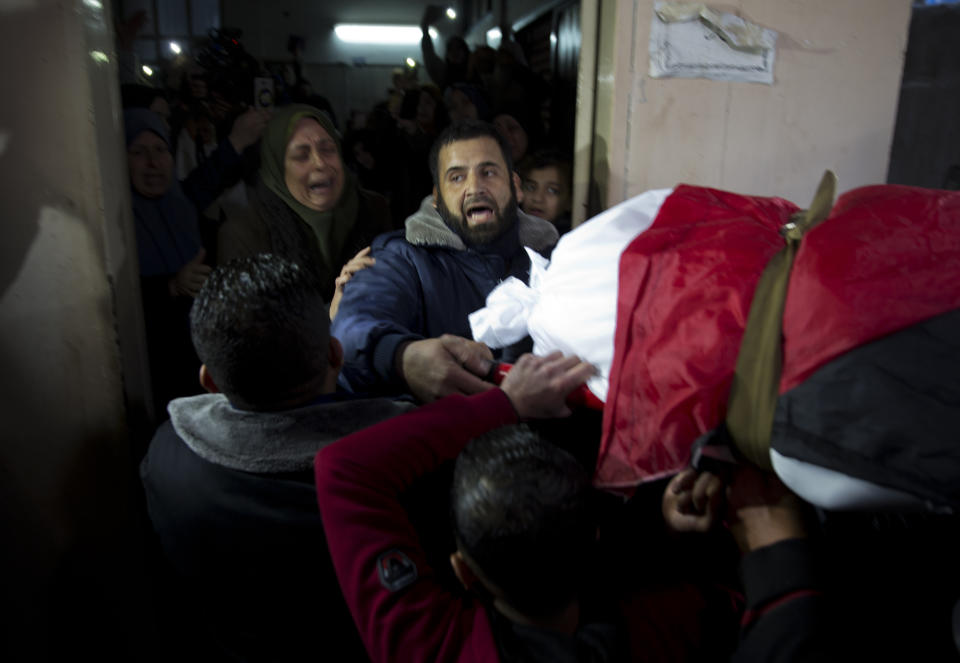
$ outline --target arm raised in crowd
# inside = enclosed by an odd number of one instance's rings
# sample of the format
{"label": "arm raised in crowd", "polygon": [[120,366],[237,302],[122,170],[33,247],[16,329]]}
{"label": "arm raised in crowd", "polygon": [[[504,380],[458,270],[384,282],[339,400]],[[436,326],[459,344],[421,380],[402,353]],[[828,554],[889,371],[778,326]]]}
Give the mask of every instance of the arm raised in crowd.
{"label": "arm raised in crowd", "polygon": [[270,116],[269,111],[250,108],[235,120],[228,138],[220,143],[212,154],[195,168],[181,183],[184,193],[199,210],[203,210],[219,197],[222,192],[237,182],[242,174],[243,161],[240,156],[245,149],[258,141]]}
{"label": "arm raised in crowd", "polygon": [[437,55],[431,36],[429,32],[430,26],[443,15],[444,9],[437,5],[428,5],[425,9],[421,21],[422,38],[421,45],[423,60],[428,74],[435,84],[443,86],[445,79],[445,61]]}

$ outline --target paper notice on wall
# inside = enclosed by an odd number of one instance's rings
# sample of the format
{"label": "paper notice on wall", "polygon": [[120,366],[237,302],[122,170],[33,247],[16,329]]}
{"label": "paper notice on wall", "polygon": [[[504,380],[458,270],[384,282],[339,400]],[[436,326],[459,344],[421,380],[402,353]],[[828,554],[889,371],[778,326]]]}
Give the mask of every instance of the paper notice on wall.
{"label": "paper notice on wall", "polygon": [[700,3],[679,3],[659,1],[655,3],[655,11],[651,26],[649,50],[650,60],[649,75],[654,78],[676,77],[763,83],[772,84],[777,32],[747,22],[736,15],[717,12]]}

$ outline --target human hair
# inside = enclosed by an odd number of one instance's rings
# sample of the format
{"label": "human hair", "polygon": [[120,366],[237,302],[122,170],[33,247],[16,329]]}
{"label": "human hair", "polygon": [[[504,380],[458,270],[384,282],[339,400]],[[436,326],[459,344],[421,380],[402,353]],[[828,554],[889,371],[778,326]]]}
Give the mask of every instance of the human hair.
{"label": "human hair", "polygon": [[528,179],[531,171],[550,167],[554,167],[558,170],[569,190],[571,182],[571,163],[569,157],[556,150],[539,150],[524,158],[517,166],[518,173],[523,180]]}
{"label": "human hair", "polygon": [[589,481],[583,469],[571,455],[547,442],[524,424],[499,428],[472,440],[456,460],[451,498],[453,527],[458,547],[478,568],[479,574],[503,592],[505,601],[524,614],[534,616],[552,615],[576,597],[595,535],[595,530],[588,504]]}
{"label": "human hair", "polygon": [[260,254],[255,256],[235,259],[213,271],[197,295],[190,312],[191,335],[195,349],[219,389],[236,408],[251,410],[281,409],[304,394],[304,390],[324,379],[328,367],[329,315],[319,285],[310,272],[276,255]]}
{"label": "human hair", "polygon": [[431,148],[429,159],[429,164],[434,186],[439,187],[439,154],[442,148],[453,143],[468,140],[487,137],[495,140],[498,145],[507,167],[508,173],[512,173],[514,167],[509,147],[505,140],[490,123],[477,120],[464,120],[448,126],[438,137]]}

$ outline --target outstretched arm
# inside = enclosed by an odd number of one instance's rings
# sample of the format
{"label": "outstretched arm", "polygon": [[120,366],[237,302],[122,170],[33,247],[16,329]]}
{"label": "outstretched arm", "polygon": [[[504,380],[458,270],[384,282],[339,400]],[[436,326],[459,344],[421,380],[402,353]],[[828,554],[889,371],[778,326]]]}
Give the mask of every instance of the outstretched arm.
{"label": "outstretched arm", "polygon": [[248,109],[234,121],[229,137],[220,143],[210,157],[192,170],[181,183],[184,193],[199,210],[203,210],[219,197],[222,192],[236,183],[241,178],[243,162],[241,155],[244,150],[259,139],[270,116],[268,111],[260,109]]}
{"label": "outstretched arm", "polygon": [[449,334],[445,334],[437,338],[426,339],[404,343],[396,350],[396,372],[411,393],[422,402],[429,402],[454,394],[470,395],[491,389],[494,385],[484,380],[493,366],[493,355],[487,346],[476,341]]}
{"label": "outstretched arm", "polygon": [[842,642],[832,630],[816,566],[816,552],[807,537],[804,515],[805,504],[785,486],[775,474],[761,471],[751,466],[743,466],[737,470],[726,492],[729,528],[744,556],[740,565],[748,607],[742,621],[741,642],[734,657],[735,661],[767,661],[779,663],[797,663],[803,661],[829,661],[843,658]]}
{"label": "outstretched arm", "polygon": [[520,417],[533,417],[565,411],[564,399],[569,391],[582,382],[590,367],[580,362],[553,356],[518,363],[502,390],[496,388],[470,397],[454,395],[354,434],[321,450],[315,462],[318,503],[338,580],[368,653],[374,661],[494,660],[493,638],[484,610],[445,591],[437,581],[399,497],[420,478],[456,456],[469,440],[500,426],[516,423]]}

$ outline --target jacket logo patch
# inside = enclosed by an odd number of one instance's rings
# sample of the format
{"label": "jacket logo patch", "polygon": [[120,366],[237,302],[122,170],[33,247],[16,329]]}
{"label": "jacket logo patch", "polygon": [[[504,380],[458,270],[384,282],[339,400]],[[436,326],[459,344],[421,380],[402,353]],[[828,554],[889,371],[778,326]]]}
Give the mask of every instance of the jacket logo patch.
{"label": "jacket logo patch", "polygon": [[395,549],[382,553],[377,560],[377,569],[381,584],[389,591],[397,591],[410,585],[417,579],[418,575],[416,566],[408,556],[399,550]]}

